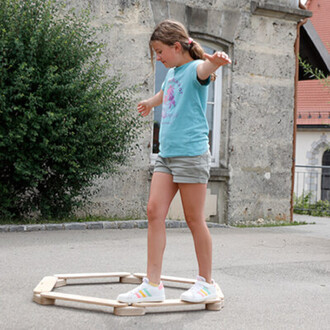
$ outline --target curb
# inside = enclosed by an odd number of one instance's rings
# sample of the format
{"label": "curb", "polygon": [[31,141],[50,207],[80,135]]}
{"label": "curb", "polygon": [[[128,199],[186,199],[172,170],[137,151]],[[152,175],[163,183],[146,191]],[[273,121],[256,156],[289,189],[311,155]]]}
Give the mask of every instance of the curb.
{"label": "curb", "polygon": [[[57,224],[38,224],[16,225],[0,225],[0,232],[23,232],[46,231],[71,230],[84,230],[107,229],[133,229],[135,228],[144,229],[148,228],[148,220],[126,220],[124,221],[110,221],[88,222],[77,222]],[[170,220],[165,221],[166,228],[188,228],[186,221]],[[229,226],[222,224],[207,222],[207,226],[210,228],[229,228]]]}

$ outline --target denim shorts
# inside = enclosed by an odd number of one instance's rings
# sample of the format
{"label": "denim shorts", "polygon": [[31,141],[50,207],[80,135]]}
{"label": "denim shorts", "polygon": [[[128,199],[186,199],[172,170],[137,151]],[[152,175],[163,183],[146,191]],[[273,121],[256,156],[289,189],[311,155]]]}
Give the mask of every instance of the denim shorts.
{"label": "denim shorts", "polygon": [[209,151],[201,155],[197,156],[172,157],[164,158],[158,155],[155,164],[154,168],[154,172],[161,172],[171,174],[173,177],[173,182],[178,183],[207,183],[210,176],[210,170],[211,156]]}

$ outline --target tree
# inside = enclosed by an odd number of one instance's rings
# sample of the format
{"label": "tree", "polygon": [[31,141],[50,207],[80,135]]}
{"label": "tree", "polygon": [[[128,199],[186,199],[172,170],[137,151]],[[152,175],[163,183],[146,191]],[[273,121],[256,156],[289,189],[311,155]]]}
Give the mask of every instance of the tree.
{"label": "tree", "polygon": [[57,218],[69,215],[88,198],[90,188],[94,179],[104,173],[111,174],[126,161],[132,150],[132,146],[141,126],[139,117],[131,114],[133,89],[120,89],[120,77],[109,78],[106,74],[107,65],[100,60],[105,46],[97,41],[97,30],[90,25],[90,16],[86,11],[78,15],[71,11],[66,11],[53,0],[1,0],[0,17],[0,196],[0,218],[17,218],[32,212],[37,212],[44,218]]}

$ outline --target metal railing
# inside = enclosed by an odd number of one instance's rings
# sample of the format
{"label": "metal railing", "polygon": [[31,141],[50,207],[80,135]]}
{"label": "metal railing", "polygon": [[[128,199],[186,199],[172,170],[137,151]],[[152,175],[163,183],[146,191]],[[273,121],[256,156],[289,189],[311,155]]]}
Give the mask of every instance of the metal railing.
{"label": "metal railing", "polygon": [[294,195],[294,210],[296,213],[319,214],[323,214],[330,215],[330,166],[306,165],[295,165],[295,172]]}

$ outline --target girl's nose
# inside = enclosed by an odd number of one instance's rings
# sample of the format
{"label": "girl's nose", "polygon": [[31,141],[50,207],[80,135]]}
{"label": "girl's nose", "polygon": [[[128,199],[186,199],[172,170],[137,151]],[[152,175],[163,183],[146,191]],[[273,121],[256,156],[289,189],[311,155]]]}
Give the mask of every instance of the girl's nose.
{"label": "girl's nose", "polygon": [[159,54],[156,55],[156,60],[159,61],[161,61],[161,58]]}

